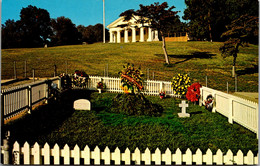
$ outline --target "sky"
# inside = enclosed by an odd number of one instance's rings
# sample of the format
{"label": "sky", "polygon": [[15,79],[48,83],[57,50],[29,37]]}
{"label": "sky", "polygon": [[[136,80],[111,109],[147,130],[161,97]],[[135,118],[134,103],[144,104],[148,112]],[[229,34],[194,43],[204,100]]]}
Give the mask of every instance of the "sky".
{"label": "sky", "polygon": [[[99,23],[103,24],[103,0],[2,0],[1,12],[1,24],[4,24],[6,20],[11,19],[16,21],[20,19],[20,12],[22,8],[26,8],[29,5],[35,6],[38,8],[44,9],[48,11],[50,15],[50,17],[55,19],[58,17],[63,16],[70,19],[76,26],[81,25],[87,26],[92,25]],[[139,4],[148,5],[152,4],[155,2],[161,3],[167,1],[169,6],[175,6],[174,11],[181,11],[177,14],[181,17],[183,16],[183,12],[186,7],[184,0],[105,0],[105,25],[107,26],[118,18],[120,14],[126,10],[131,9],[139,9]]]}

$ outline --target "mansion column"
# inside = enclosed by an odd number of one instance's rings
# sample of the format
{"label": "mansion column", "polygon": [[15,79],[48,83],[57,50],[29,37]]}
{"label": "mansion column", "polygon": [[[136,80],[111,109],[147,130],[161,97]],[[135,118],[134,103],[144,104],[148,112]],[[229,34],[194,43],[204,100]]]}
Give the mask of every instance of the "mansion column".
{"label": "mansion column", "polygon": [[125,29],[124,34],[124,42],[127,43],[129,42],[128,37],[128,31],[129,30]]}
{"label": "mansion column", "polygon": [[152,30],[149,26],[148,31],[148,37],[147,41],[150,42],[152,41]]}
{"label": "mansion column", "polygon": [[113,43],[116,43],[116,36],[114,32],[113,35]]}
{"label": "mansion column", "polygon": [[144,27],[141,27],[140,30],[140,38],[139,42],[144,42]]}
{"label": "mansion column", "polygon": [[134,28],[132,28],[132,42],[136,42],[136,29]]}
{"label": "mansion column", "polygon": [[159,41],[158,34],[158,30],[155,30],[154,39],[153,41]]}
{"label": "mansion column", "polygon": [[108,42],[112,43],[114,42],[113,39],[113,33],[110,29],[109,34],[110,32],[110,41]]}
{"label": "mansion column", "polygon": [[120,32],[122,31],[118,30],[117,31],[117,43],[120,43],[121,41],[121,33]]}

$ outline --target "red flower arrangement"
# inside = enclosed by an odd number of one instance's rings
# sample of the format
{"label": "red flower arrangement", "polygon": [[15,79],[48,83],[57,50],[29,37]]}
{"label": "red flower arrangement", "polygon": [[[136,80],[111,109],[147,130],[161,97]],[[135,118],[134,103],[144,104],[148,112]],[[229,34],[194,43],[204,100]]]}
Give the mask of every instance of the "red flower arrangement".
{"label": "red flower arrangement", "polygon": [[163,91],[162,90],[159,94],[159,95],[161,99],[165,98],[165,92]]}
{"label": "red flower arrangement", "polygon": [[197,81],[197,83],[193,83],[189,88],[188,86],[188,90],[186,96],[187,99],[192,102],[198,101],[198,100],[200,97],[200,93],[201,83],[200,85]]}

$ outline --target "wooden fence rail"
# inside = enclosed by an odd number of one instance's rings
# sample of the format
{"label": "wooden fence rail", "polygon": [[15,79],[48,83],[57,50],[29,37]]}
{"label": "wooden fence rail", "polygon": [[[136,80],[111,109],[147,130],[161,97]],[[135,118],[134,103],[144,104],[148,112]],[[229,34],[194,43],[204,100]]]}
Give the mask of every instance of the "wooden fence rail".
{"label": "wooden fence rail", "polygon": [[[158,147],[153,153],[147,148],[143,153],[137,148],[132,152],[127,148],[122,152],[118,147],[112,152],[107,146],[102,152],[97,145],[93,151],[86,145],[84,149],[80,149],[77,144],[74,148],[70,148],[67,144],[62,148],[57,144],[52,148],[47,143],[42,147],[36,142],[33,146],[29,145],[27,141],[23,146],[20,146],[18,142],[15,142],[13,146],[12,153],[12,164],[29,164],[56,165],[60,164],[65,165],[69,164],[71,165],[96,164],[98,165],[103,164],[108,165],[112,164],[119,165],[138,165],[142,164],[147,165],[159,165],[163,164],[170,165],[174,164],[179,165],[183,164],[190,165],[194,164],[199,165],[214,165],[212,164],[221,165],[235,165],[233,164],[243,165],[247,164],[248,165],[258,164],[258,153],[255,157],[250,149],[245,156],[240,149],[235,155],[230,149],[224,154],[219,148],[214,155],[209,148],[204,155],[199,148],[194,154],[190,149],[187,149],[184,154],[179,148],[173,153],[168,147],[163,153]],[[1,154],[5,154],[3,149]]]}

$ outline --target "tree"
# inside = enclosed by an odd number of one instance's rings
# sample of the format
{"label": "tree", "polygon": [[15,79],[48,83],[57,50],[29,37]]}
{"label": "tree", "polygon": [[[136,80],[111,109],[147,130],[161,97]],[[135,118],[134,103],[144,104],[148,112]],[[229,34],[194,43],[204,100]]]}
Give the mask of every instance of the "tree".
{"label": "tree", "polygon": [[11,48],[20,47],[22,42],[21,43],[21,38],[19,25],[19,21],[16,22],[13,20],[8,19],[2,26],[2,48]]}
{"label": "tree", "polygon": [[202,40],[207,39],[208,41],[219,40],[219,38],[222,32],[224,32],[225,26],[224,22],[226,22],[225,10],[224,8],[225,4],[225,0],[217,0],[219,1],[213,0],[185,0],[185,3],[187,7],[184,12],[183,20],[189,20],[189,31],[190,35],[198,39]]}
{"label": "tree", "polygon": [[222,34],[223,39],[224,38],[228,40],[220,48],[220,50],[224,58],[229,56],[233,56],[233,58],[232,77],[235,77],[235,67],[237,55],[239,51],[239,47],[246,43],[250,42],[254,37],[258,37],[259,18],[254,16],[244,15],[239,18],[231,22],[231,24],[227,26],[227,31]]}
{"label": "tree", "polygon": [[64,18],[66,17],[62,16],[56,19],[52,19],[51,23],[53,28],[53,33],[55,34],[51,37],[51,41],[53,45],[63,45],[78,44],[80,43],[81,35],[78,31],[76,27],[69,18]]}
{"label": "tree", "polygon": [[45,42],[46,43],[52,32],[51,27],[50,20],[50,16],[47,10],[38,8],[34,6],[29,5],[28,7],[22,9],[20,13],[20,22],[19,27],[21,31],[20,32],[23,47],[36,47],[43,46]]}
{"label": "tree", "polygon": [[[77,26],[78,31],[82,34],[82,41],[85,42],[89,43],[89,44],[97,42],[99,42],[103,41],[103,25],[101,24],[97,24],[93,26],[91,25],[90,25],[86,27],[82,25]],[[108,40],[109,34],[109,33],[107,29],[105,29],[106,40],[107,38]]]}
{"label": "tree", "polygon": [[256,0],[199,0],[184,0],[187,7],[184,12],[183,19],[189,21],[189,34],[194,37],[201,40],[207,39],[209,41],[222,41],[221,34],[227,30],[226,27],[233,20],[237,19],[241,16],[247,14],[253,16],[258,16],[258,1]]}
{"label": "tree", "polygon": [[[166,48],[165,40],[165,36],[169,27],[175,25],[175,23],[179,21],[179,16],[177,15],[178,11],[173,11],[171,10],[175,8],[174,6],[170,7],[168,6],[167,2],[163,2],[162,4],[156,3],[146,6],[140,5],[140,9],[135,11],[132,9],[126,11],[120,14],[120,16],[123,16],[125,21],[129,21],[133,17],[136,21],[136,23],[140,23],[144,25],[144,23],[149,23],[149,27],[156,30],[161,34],[162,38],[162,48],[164,53],[166,64],[170,64],[167,51]],[[140,17],[135,17],[138,16]]]}

